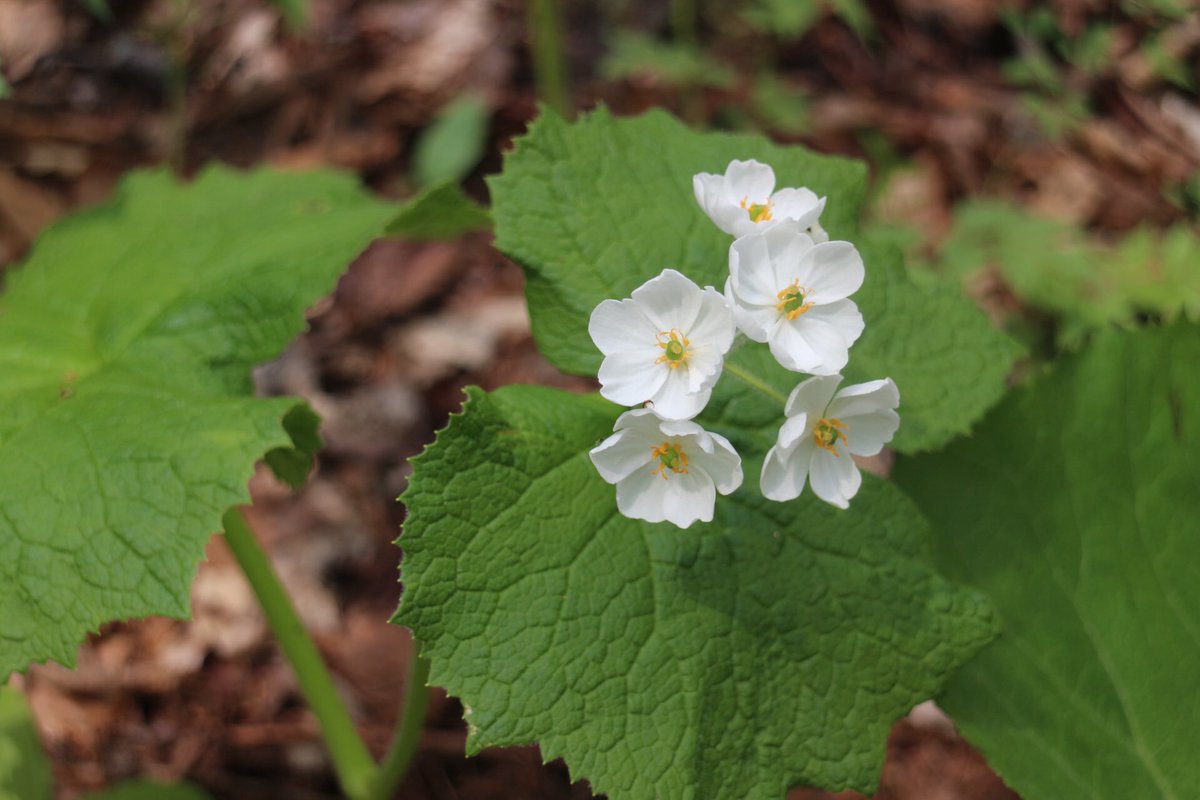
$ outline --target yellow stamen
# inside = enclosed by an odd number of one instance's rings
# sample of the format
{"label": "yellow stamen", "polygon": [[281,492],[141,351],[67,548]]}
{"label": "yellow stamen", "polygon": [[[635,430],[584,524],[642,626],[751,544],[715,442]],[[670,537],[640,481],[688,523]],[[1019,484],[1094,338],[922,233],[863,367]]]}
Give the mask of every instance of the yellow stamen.
{"label": "yellow stamen", "polygon": [[799,286],[797,278],[789,286],[777,293],[778,302],[776,308],[781,314],[785,314],[788,321],[792,321],[800,315],[805,313],[813,306],[812,302],[804,300],[810,291],[804,287]]}
{"label": "yellow stamen", "polygon": [[835,447],[836,443],[840,440],[848,443],[848,426],[840,420],[835,418],[820,418],[813,432],[814,440],[818,446],[830,452],[836,457],[841,457]]}
{"label": "yellow stamen", "polygon": [[773,201],[769,199],[763,204],[749,202],[748,197],[744,197],[740,202],[740,207],[748,212],[749,217],[751,221],[757,223],[772,220],[772,213]]}
{"label": "yellow stamen", "polygon": [[652,449],[652,458],[658,460],[659,464],[651,473],[668,480],[667,469],[677,474],[688,474],[688,459],[685,452],[679,444],[665,441]]}
{"label": "yellow stamen", "polygon": [[[673,328],[669,331],[662,331],[657,334],[657,344],[665,353],[657,359],[656,364],[666,363],[671,369],[675,369],[686,362],[690,356],[689,340],[681,334],[678,330]],[[661,337],[669,337],[664,342]]]}

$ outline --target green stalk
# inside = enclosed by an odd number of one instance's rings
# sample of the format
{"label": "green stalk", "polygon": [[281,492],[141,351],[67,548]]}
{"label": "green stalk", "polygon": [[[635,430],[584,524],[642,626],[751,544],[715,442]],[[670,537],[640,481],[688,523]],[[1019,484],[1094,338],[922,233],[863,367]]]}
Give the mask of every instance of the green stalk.
{"label": "green stalk", "polygon": [[695,47],[698,41],[697,30],[697,14],[694,0],[670,0],[669,11],[672,31],[675,39],[678,43],[691,47]]}
{"label": "green stalk", "polygon": [[572,113],[568,85],[566,61],[563,46],[563,32],[557,4],[559,0],[527,0],[527,19],[531,42],[531,51],[535,81],[540,99],[561,115],[569,118]]}
{"label": "green stalk", "polygon": [[772,387],[751,373],[735,365],[725,362],[724,371],[732,375],[758,391],[782,405],[786,405],[787,396]]}
{"label": "green stalk", "polygon": [[267,557],[238,508],[231,508],[223,517],[226,542],[247,578],[284,653],[297,675],[302,693],[318,721],[344,792],[353,800],[365,800],[379,770],[358,734],[351,717],[339,698],[331,676]]}
{"label": "green stalk", "polygon": [[404,701],[394,737],[374,782],[369,800],[389,800],[405,775],[417,750],[423,728],[425,713],[429,698],[429,662],[418,656],[419,644],[414,640],[408,680]]}

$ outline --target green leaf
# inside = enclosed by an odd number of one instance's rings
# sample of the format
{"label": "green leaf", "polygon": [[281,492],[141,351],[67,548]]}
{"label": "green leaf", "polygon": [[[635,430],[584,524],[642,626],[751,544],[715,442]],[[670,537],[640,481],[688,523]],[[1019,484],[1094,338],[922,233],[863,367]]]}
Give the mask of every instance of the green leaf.
{"label": "green leaf", "polygon": [[300,402],[287,412],[281,423],[290,440],[290,445],[273,449],[265,453],[264,460],[280,480],[286,483],[294,489],[298,489],[304,485],[311,470],[314,457],[323,444],[318,431],[320,418],[307,403]]}
{"label": "green leaf", "polygon": [[1062,318],[1057,340],[1066,348],[1078,347],[1089,334],[1115,324],[1132,325],[1138,316],[1149,313],[1170,320],[1181,317],[1200,321],[1200,273],[1195,268],[1195,254],[1200,248],[1200,239],[1189,225],[1179,225],[1162,232],[1138,230],[1117,243],[1103,245],[1089,240],[1082,230],[1057,221],[1036,217],[1014,206],[993,201],[973,201],[956,210],[954,230],[941,249],[938,268],[945,274],[967,279],[985,267],[998,270],[1026,304]]}
{"label": "green leaf", "polygon": [[[821,221],[834,238],[850,238],[861,248],[867,265],[867,281],[855,298],[866,319],[866,335],[852,348],[848,377],[867,379],[892,376],[901,390],[903,423],[895,444],[905,451],[933,447],[968,428],[1004,391],[1003,379],[1020,349],[1005,336],[991,329],[983,315],[955,290],[919,289],[905,277],[898,252],[857,236],[857,220],[864,200],[866,171],[859,163],[772,144],[758,136],[695,133],[661,111],[618,121],[602,109],[572,125],[549,113],[540,118],[507,158],[502,176],[491,179],[497,246],[524,266],[533,332],[543,353],[565,371],[594,375],[602,358],[587,334],[587,321],[594,307],[604,299],[623,297],[670,265],[699,283],[724,287],[731,239],[706,218],[693,197],[692,176],[699,172],[723,172],[731,159],[754,158],[774,166],[779,186],[806,185],[829,199]],[[782,372],[777,387],[785,395],[803,376]]]}
{"label": "green leaf", "polygon": [[427,189],[403,205],[387,225],[386,234],[418,241],[441,239],[451,239],[466,233],[486,229],[491,226],[491,218],[487,210],[468,197],[456,183],[449,183]]}
{"label": "green leaf", "polygon": [[291,30],[296,31],[302,31],[306,28],[311,17],[311,10],[309,0],[271,0],[272,4],[279,9]]}
{"label": "green leaf", "polygon": [[735,74],[728,66],[713,59],[711,53],[702,53],[692,46],[683,43],[663,42],[642,33],[619,30],[613,39],[611,52],[606,56],[601,67],[602,73],[608,80],[619,80],[635,77],[649,78],[676,87],[697,86],[728,89],[735,81]]}
{"label": "green leaf", "polygon": [[40,738],[23,694],[15,689],[0,686],[0,800],[49,800],[53,795],[53,776],[49,762],[42,748]]}
{"label": "green leaf", "polygon": [[248,501],[246,485],[255,461],[276,448],[312,450],[312,430],[292,398],[252,398],[251,366],[275,356],[304,326],[303,310],[332,287],[337,276],[391,216],[394,209],[369,197],[348,177],[333,175],[240,174],[211,169],[190,186],[178,185],[167,173],[138,174],[122,184],[115,202],[57,223],[39,240],[24,267],[6,275],[8,290],[0,299],[0,526],[0,678],[35,661],[51,659],[70,665],[81,637],[105,621],[152,614],[188,615],[190,583],[206,542],[227,507]]}
{"label": "green leaf", "polygon": [[105,23],[111,23],[114,18],[113,13],[109,5],[108,0],[82,0],[84,6],[94,17]]}
{"label": "green leaf", "polygon": [[752,4],[741,14],[746,22],[754,29],[775,34],[779,36],[798,39],[808,32],[816,23],[825,10],[825,3],[811,0],[753,0]]}
{"label": "green leaf", "polygon": [[490,110],[482,98],[472,94],[466,94],[451,102],[419,137],[414,150],[414,175],[421,185],[431,187],[446,183],[456,183],[467,176],[479,161],[486,143]]}
{"label": "green leaf", "polygon": [[[793,782],[870,790],[876,786],[889,723],[938,689],[946,674],[995,634],[992,617],[983,598],[948,585],[926,564],[925,524],[903,495],[869,475],[851,510],[843,513],[807,496],[791,504],[769,503],[751,487],[717,503],[716,522],[681,531],[668,524],[649,525],[617,515],[614,490],[596,474],[586,451],[609,433],[619,409],[599,398],[522,385],[487,394],[470,388],[467,408],[413,465],[403,539],[405,593],[395,621],[411,627],[431,660],[432,680],[464,700],[472,754],[487,746],[540,742],[544,759],[564,756],[574,774],[615,798],[781,798]],[[756,485],[757,464],[746,471]]]}
{"label": "green leaf", "polygon": [[137,780],[123,783],[110,790],[86,796],[85,800],[211,800],[211,795],[190,784],[171,784]]}
{"label": "green leaf", "polygon": [[893,474],[933,523],[938,563],[947,574],[989,593],[1000,611],[1004,633],[952,679],[940,702],[1011,786],[1028,800],[1125,800],[1132,798],[1194,798],[1200,775],[1194,753],[1200,743],[1200,697],[1193,688],[1200,669],[1200,585],[1194,574],[1200,551],[1197,531],[1200,503],[1200,327],[1181,325],[1132,333],[1106,332],[1083,355],[1066,359],[1055,372],[1012,394],[982,423],[972,438],[956,442],[940,453],[899,461]]}

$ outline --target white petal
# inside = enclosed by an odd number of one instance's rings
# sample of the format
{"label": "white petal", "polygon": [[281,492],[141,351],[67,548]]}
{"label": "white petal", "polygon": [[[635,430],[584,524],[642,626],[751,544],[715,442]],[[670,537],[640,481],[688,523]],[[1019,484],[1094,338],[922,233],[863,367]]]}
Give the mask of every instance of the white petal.
{"label": "white petal", "polygon": [[827,303],[846,298],[860,288],[864,280],[865,270],[862,259],[856,248],[848,242],[833,241],[815,245],[808,253],[805,266],[808,276],[801,283],[812,290],[814,302]]}
{"label": "white petal", "polygon": [[789,395],[785,408],[785,414],[791,417],[805,412],[815,420],[825,416],[825,410],[834,396],[842,379],[842,375],[812,377],[798,384]]}
{"label": "white petal", "polygon": [[[845,367],[849,359],[849,348],[861,335],[864,325],[856,306],[851,300],[840,300],[828,305],[817,305],[795,319],[782,325],[776,337],[784,340],[788,351],[798,366],[788,368],[820,375],[835,374]],[[793,334],[787,338],[783,334],[788,328]],[[807,361],[803,360],[807,353],[812,354]],[[804,347],[798,343],[797,338],[803,340]],[[781,359],[784,366],[790,366]]]}
{"label": "white petal", "polygon": [[777,299],[777,292],[788,287],[795,281],[805,288],[810,288],[805,269],[807,255],[813,246],[813,242],[798,225],[789,221],[784,221],[762,234],[767,245],[771,266],[771,275],[768,279],[774,287],[772,297]]}
{"label": "white petal", "polygon": [[626,516],[651,522],[669,521],[684,529],[696,520],[711,521],[715,502],[715,489],[711,478],[701,469],[684,473],[668,472],[666,480],[648,470],[644,472],[636,472],[617,484],[617,509]]}
{"label": "white petal", "polygon": [[689,450],[689,461],[705,471],[715,483],[718,491],[723,495],[729,494],[738,488],[744,480],[740,457],[730,442],[724,437],[715,433],[705,433],[714,445],[711,452]]}
{"label": "white petal", "polygon": [[736,329],[733,316],[721,294],[711,287],[706,287],[700,297],[700,309],[695,321],[685,334],[695,344],[709,344],[721,355],[727,352],[732,344]]}
{"label": "white petal", "polygon": [[848,386],[837,392],[829,407],[829,415],[841,418],[871,413],[883,410],[895,410],[899,405],[899,393],[895,383],[889,378],[877,380]]}
{"label": "white petal", "polygon": [[665,519],[681,528],[688,528],[693,521],[710,522],[713,518],[716,494],[713,479],[702,468],[690,469],[687,473],[671,474],[667,482],[669,486],[664,505]]}
{"label": "white petal", "polygon": [[695,393],[690,390],[687,372],[680,369],[672,370],[666,368],[667,377],[661,388],[649,398],[653,403],[653,411],[665,419],[683,420],[690,419],[700,413],[708,402],[712,391],[711,386]]}
{"label": "white petal", "polygon": [[848,508],[850,499],[856,494],[861,484],[861,474],[849,454],[843,451],[838,457],[822,449],[815,447],[816,451],[811,461],[809,478],[814,492],[822,500],[843,509]]}
{"label": "white petal", "polygon": [[769,347],[772,354],[781,365],[792,371],[829,375],[830,371],[818,369],[824,363],[825,353],[816,349],[801,332],[801,328],[794,322],[789,322],[780,316],[776,325],[769,335]]}
{"label": "white petal", "polygon": [[748,205],[752,203],[765,204],[769,199],[775,186],[775,177],[772,167],[752,159],[747,161],[735,160],[731,161],[726,170],[724,177],[724,196],[727,201],[731,201],[737,206],[744,198]]}
{"label": "white petal", "polygon": [[747,337],[753,341],[763,343],[767,342],[780,321],[779,313],[773,308],[757,306],[743,307],[737,305],[734,309],[734,315],[737,326]]}
{"label": "white petal", "polygon": [[[847,449],[854,455],[867,456],[876,455],[893,437],[900,424],[900,416],[894,411],[889,409],[855,416],[838,417],[846,426]],[[834,415],[831,408],[830,414]]]}
{"label": "white petal", "polygon": [[670,370],[663,364],[655,364],[657,349],[653,351],[620,352],[607,355],[600,366],[598,377],[601,384],[600,395],[620,405],[630,406],[639,405],[655,396],[666,382]]}
{"label": "white petal", "polygon": [[616,352],[637,350],[642,347],[654,345],[658,331],[632,299],[618,300],[609,299],[602,302],[593,310],[589,320],[588,329],[590,336],[602,353],[607,354]]}
{"label": "white petal", "polygon": [[645,470],[635,472],[617,484],[616,492],[617,506],[621,514],[631,518],[645,520],[649,522],[662,522],[665,518],[665,504],[669,479],[664,479],[648,466]]}
{"label": "white petal", "polygon": [[702,291],[696,284],[676,270],[667,268],[660,275],[644,283],[632,292],[632,298],[657,331],[669,331],[674,328],[682,331],[690,329],[693,325],[701,306]]}
{"label": "white petal", "polygon": [[779,502],[791,500],[801,495],[806,482],[811,451],[807,448],[802,448],[787,454],[782,453],[777,447],[772,447],[764,460],[760,476],[760,489],[765,498]]}
{"label": "white petal", "polygon": [[690,420],[672,420],[659,418],[657,425],[660,432],[664,435],[670,437],[694,437],[698,438],[705,437],[709,435],[700,425]]}
{"label": "white petal", "polygon": [[738,239],[730,246],[729,255],[730,280],[738,297],[754,304],[773,306],[777,301],[777,288],[766,239],[760,233],[754,233]]}
{"label": "white petal", "polygon": [[624,479],[638,469],[651,469],[652,448],[643,437],[629,431],[625,430],[615,433],[590,451],[589,455],[594,466],[606,482],[615,484]]}
{"label": "white petal", "polygon": [[635,408],[621,414],[617,419],[614,425],[614,431],[630,430],[645,438],[653,438],[658,436],[662,433],[661,428],[662,420],[649,408]]}
{"label": "white petal", "polygon": [[688,391],[697,392],[714,387],[720,375],[723,367],[723,358],[713,346],[706,345],[692,347],[690,356],[685,366],[677,371],[686,372]]}
{"label": "white petal", "polygon": [[771,198],[773,206],[772,211],[773,218],[794,220],[798,222],[801,228],[806,229],[817,223],[825,205],[825,198],[819,198],[816,194],[806,187],[799,188],[784,188],[774,193]]}
{"label": "white petal", "polygon": [[807,234],[817,243],[821,243],[828,242],[830,239],[829,235],[819,223],[813,223]]}
{"label": "white petal", "polygon": [[724,182],[724,176],[708,173],[698,173],[693,178],[693,186],[695,198],[700,206],[711,219],[714,215],[714,209],[724,200],[721,192]]}
{"label": "white petal", "polygon": [[[786,418],[777,435],[777,447],[783,452],[791,451],[795,445],[812,431],[809,424],[810,414],[801,411],[798,415],[786,417]],[[815,424],[820,415],[814,410],[811,420]]]}

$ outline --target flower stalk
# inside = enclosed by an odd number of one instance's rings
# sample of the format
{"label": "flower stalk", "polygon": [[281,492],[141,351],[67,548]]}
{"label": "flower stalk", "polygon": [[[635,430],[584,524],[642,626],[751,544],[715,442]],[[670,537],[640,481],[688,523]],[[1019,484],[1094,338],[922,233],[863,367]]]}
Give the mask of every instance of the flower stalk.
{"label": "flower stalk", "polygon": [[359,735],[347,710],[339,698],[332,677],[263,549],[238,508],[231,508],[224,514],[223,521],[226,542],[250,584],[276,637],[285,656],[295,671],[301,690],[319,725],[344,792],[351,800],[366,800],[379,770]]}

